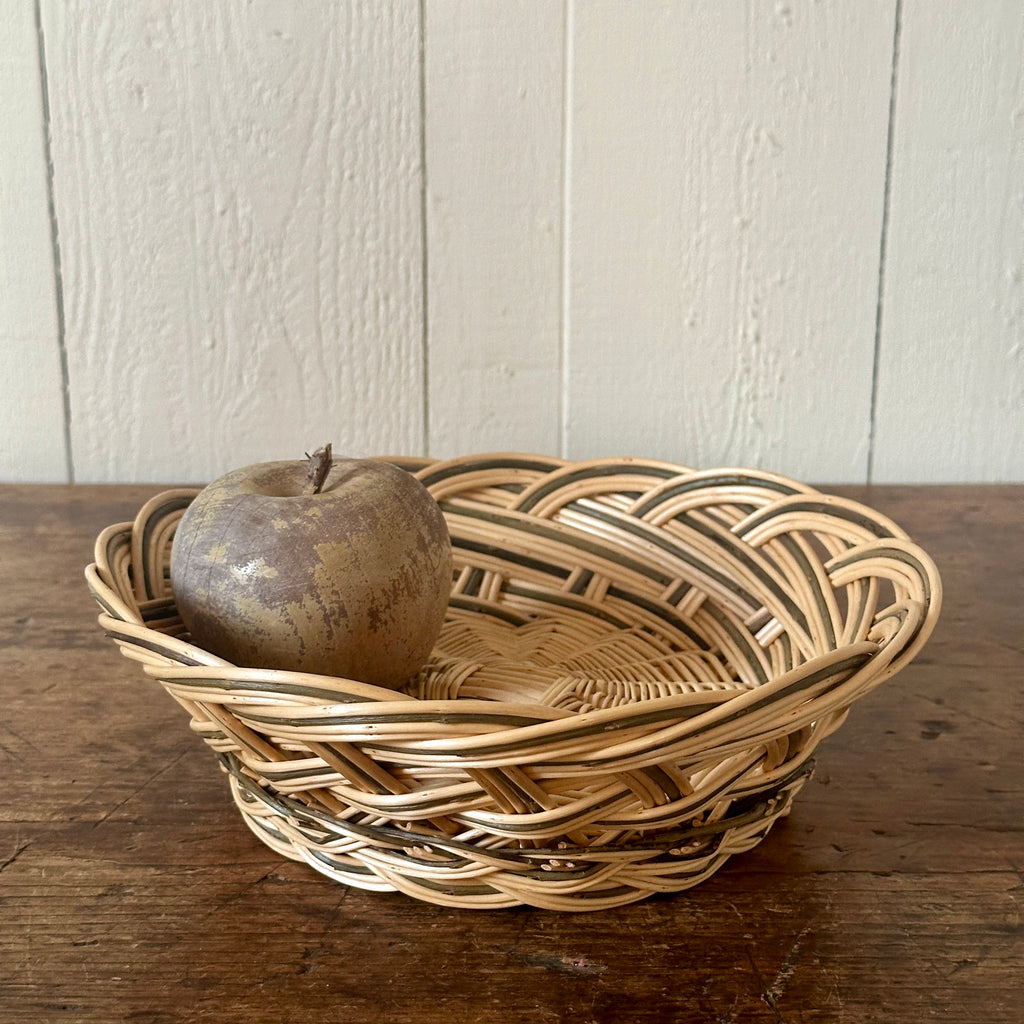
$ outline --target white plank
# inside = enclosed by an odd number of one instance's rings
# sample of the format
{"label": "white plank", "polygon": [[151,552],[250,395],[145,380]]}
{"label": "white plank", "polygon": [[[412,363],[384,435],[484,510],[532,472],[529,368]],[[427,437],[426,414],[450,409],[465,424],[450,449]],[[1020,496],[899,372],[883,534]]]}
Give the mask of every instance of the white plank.
{"label": "white plank", "polygon": [[3,98],[3,139],[0,174],[0,363],[0,480],[64,482],[68,479],[65,445],[63,390],[57,316],[54,252],[48,206],[44,124],[38,41],[33,0],[14,0],[4,5],[4,22],[0,36],[0,94]]}
{"label": "white plank", "polygon": [[569,379],[567,437],[570,456],[630,453],[665,457],[695,466],[758,465],[810,480],[863,480],[868,451],[880,232],[882,223],[894,8],[892,0],[852,4],[832,0],[823,3],[695,4],[587,2],[574,5],[572,41]]}
{"label": "white plank", "polygon": [[425,69],[430,453],[442,457],[483,450],[557,451],[559,440],[561,181],[563,66],[563,16],[561,4],[543,0],[512,4],[499,0],[429,0],[425,18]]}
{"label": "white plank", "polygon": [[877,481],[1024,481],[1024,8],[1020,2],[906,0],[903,7],[883,310],[874,463]]}
{"label": "white plank", "polygon": [[423,451],[422,275],[420,149],[419,9],[416,4],[364,5],[287,2],[184,4],[166,0],[114,5],[44,0],[44,24],[49,50],[57,211],[63,245],[66,320],[76,474],[81,480],[202,480],[247,461],[294,456],[330,439],[339,454]]}

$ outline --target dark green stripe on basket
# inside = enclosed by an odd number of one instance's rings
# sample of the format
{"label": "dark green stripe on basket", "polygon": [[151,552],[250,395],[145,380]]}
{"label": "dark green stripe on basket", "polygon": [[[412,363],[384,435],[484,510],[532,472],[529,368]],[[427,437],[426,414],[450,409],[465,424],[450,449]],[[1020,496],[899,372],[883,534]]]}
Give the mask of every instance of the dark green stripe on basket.
{"label": "dark green stripe on basket", "polygon": [[466,476],[475,472],[499,469],[524,470],[532,472],[548,473],[557,468],[558,464],[536,458],[509,455],[475,461],[461,460],[454,466],[439,467],[435,470],[421,471],[418,478],[428,488],[450,478]]}
{"label": "dark green stripe on basket", "polygon": [[712,618],[727,633],[734,644],[742,651],[744,663],[749,666],[756,676],[759,683],[765,683],[769,680],[758,652],[751,643],[750,634],[745,630],[738,629],[730,617],[725,614],[711,602],[705,602],[702,606],[702,612]]}
{"label": "dark green stripe on basket", "polygon": [[[463,712],[455,710],[451,712],[414,711],[371,713],[346,713],[335,715],[318,715],[314,721],[299,717],[292,718],[285,715],[262,714],[247,708],[244,713],[237,714],[240,719],[271,726],[283,726],[296,728],[317,727],[379,725],[447,723],[496,725],[510,729],[517,729],[546,723],[552,719],[503,713]],[[368,747],[387,749],[368,738],[362,741]],[[503,705],[495,700],[494,705],[497,710]]]}
{"label": "dark green stripe on basket", "polygon": [[121,632],[117,630],[108,630],[105,635],[118,642],[123,642],[129,645],[156,653],[172,659],[179,664],[191,667],[198,667],[204,663],[177,652],[172,652],[158,642],[146,640],[134,635]]}
{"label": "dark green stripe on basket", "polygon": [[[825,639],[824,646],[829,649],[834,649],[836,645],[836,638],[832,620],[821,586],[815,585],[810,588],[818,613],[818,620],[825,631]],[[808,580],[817,580],[817,575],[807,558],[804,551],[792,536],[779,536],[776,541],[781,542],[783,546],[798,565]],[[806,624],[806,613],[803,617]]]}
{"label": "dark green stripe on basket", "polygon": [[[873,656],[872,652],[865,651],[826,666],[806,676],[800,677],[784,688],[773,693],[745,704],[741,709],[708,723],[698,724],[689,732],[689,736],[699,736],[742,718],[785,697],[813,687],[832,676],[838,677],[830,689],[842,684],[852,672],[858,670]],[[590,766],[598,766],[616,759],[598,757],[587,759]],[[665,716],[652,716],[641,715],[637,718],[654,722]],[[631,720],[631,724],[636,724],[636,720]],[[754,690],[747,693],[758,693]]]}
{"label": "dark green stripe on basket", "polygon": [[507,584],[502,591],[512,596],[533,599],[551,605],[579,611],[621,629],[629,629],[633,624],[621,616],[611,612],[605,604],[578,598],[566,592],[559,591],[555,592],[517,584]]}
{"label": "dark green stripe on basket", "polygon": [[[891,537],[891,532],[867,512],[841,505],[835,505],[822,500],[822,496],[810,495],[805,501],[795,501],[787,504],[785,510],[787,514],[794,512],[807,512],[820,517],[844,520],[864,529],[880,539]],[[747,533],[755,531],[766,522],[778,515],[778,510],[768,506],[745,523]]]}
{"label": "dark green stripe on basket", "polygon": [[[124,621],[120,612],[111,606],[111,605],[99,592],[90,586],[89,589],[91,595],[106,613],[112,618],[118,621]],[[113,638],[113,633],[108,631],[106,635]]]}
{"label": "dark green stripe on basket", "polygon": [[466,595],[475,596],[479,595],[480,588],[485,577],[485,573],[482,568],[476,567],[471,570],[467,579],[461,589],[461,593]]}
{"label": "dark green stripe on basket", "polygon": [[594,572],[591,570],[582,570],[573,585],[569,588],[569,592],[578,595],[584,594],[594,577]]}
{"label": "dark green stripe on basket", "polygon": [[[351,694],[337,689],[292,683],[282,679],[267,681],[248,677],[235,679],[177,676],[170,681],[172,686],[179,687],[223,691],[278,694],[287,694],[306,697],[332,704],[357,703],[370,703],[381,698],[370,697],[362,694]],[[191,665],[199,665],[199,662],[190,662]]]}
{"label": "dark green stripe on basket", "polygon": [[633,592],[624,590],[615,586],[609,586],[606,594],[610,597],[631,604],[654,615],[688,638],[699,648],[703,650],[709,650],[709,644],[687,621],[673,611],[672,607],[662,602],[644,598]]}
{"label": "dark green stripe on basket", "polygon": [[[532,534],[552,541],[562,547],[586,552],[612,564],[620,566],[665,586],[677,577],[671,574],[629,557],[613,545],[601,542],[578,531],[568,532],[550,524],[545,520],[515,515],[504,514],[498,510],[482,509],[453,505],[441,502],[442,511],[456,518],[455,524],[449,522],[454,546],[498,556],[507,561],[536,568],[563,579],[568,578],[572,570],[518,553],[511,553],[501,547],[460,538],[457,532],[457,517],[464,517],[505,526],[518,534]],[[662,546],[676,554],[677,550],[668,539]]]}
{"label": "dark green stripe on basket", "polygon": [[[528,499],[518,506],[519,511],[528,512],[551,493],[583,480],[626,475],[631,477],[648,476],[655,480],[664,480],[678,474],[678,469],[633,462],[624,462],[589,466],[573,472],[560,472],[554,475],[549,483],[538,486]],[[621,494],[621,488],[616,487],[615,491]]]}
{"label": "dark green stripe on basket", "polygon": [[[733,594],[751,608],[761,607],[762,600],[742,587],[736,580],[723,571],[695,558],[675,539],[630,516],[603,510],[579,507],[581,513],[633,534],[643,541],[656,545],[667,553],[684,561],[713,580],[723,589]],[[687,527],[713,543],[719,549],[725,551],[746,568],[762,585],[795,622],[807,631],[806,615],[797,603],[766,571],[762,560],[756,556],[749,547],[727,529],[714,527],[690,517],[678,517]]]}
{"label": "dark green stripe on basket", "polygon": [[[194,499],[194,495],[188,494],[179,494],[169,498],[151,511],[144,524],[142,536],[142,550],[148,552],[151,546],[153,533],[166,517],[188,507]],[[144,588],[147,598],[153,598],[156,594],[155,581],[151,579],[149,569],[149,558],[144,558],[140,567],[143,573]]]}
{"label": "dark green stripe on basket", "polygon": [[496,545],[474,541],[459,537],[453,533],[451,537],[453,548],[462,551],[466,551],[498,558],[502,561],[528,568],[561,579],[567,579],[570,574],[570,570],[546,561],[523,554],[512,553]]}
{"label": "dark green stripe on basket", "polygon": [[[875,653],[865,650],[828,664],[805,676],[800,676],[785,687],[758,699],[747,698],[746,694],[756,694],[757,690],[746,691],[744,704],[740,710],[718,717],[713,722],[695,725],[689,735],[697,736],[740,719],[785,697],[813,687],[832,676],[837,677],[837,687],[854,671],[859,670]],[[659,706],[643,710],[645,704],[639,703],[635,714],[617,721],[594,724],[589,720],[591,713],[579,715],[580,725],[574,728],[566,728],[557,735],[559,745],[598,734],[610,736],[617,732],[697,718],[711,706],[720,707],[721,701],[706,705],[692,704],[683,709],[659,702]],[[517,735],[495,734],[494,741],[478,746],[465,758],[456,751],[446,750],[438,754],[438,759],[456,762],[463,759],[471,761],[523,750],[523,739]],[[403,748],[384,742],[365,741],[365,745],[385,753],[403,754]],[[617,756],[603,757],[596,754],[588,756],[587,764],[592,767],[615,763]],[[560,766],[564,762],[553,760],[544,763]],[[340,717],[337,724],[341,724],[346,720]],[[434,716],[442,721],[447,716]],[[488,721],[500,721],[497,716]],[[428,722],[429,715],[420,719]],[[460,716],[459,721],[471,720]]]}
{"label": "dark green stripe on basket", "polygon": [[[930,573],[922,561],[910,552],[900,547],[884,547],[873,548],[870,553],[872,558],[885,557],[900,562],[911,567],[921,580],[926,601],[930,602],[933,596],[930,579]],[[828,562],[825,567],[827,571],[832,572],[846,567],[859,561],[864,556],[854,548],[849,554],[838,557]]]}
{"label": "dark green stripe on basket", "polygon": [[[568,804],[562,814],[554,814],[551,810],[545,811],[545,824],[547,828],[559,828],[569,830],[578,824],[577,820],[582,813],[588,816],[588,826],[594,812],[614,805],[622,799],[622,793],[616,792],[601,800],[587,805],[585,810],[576,809],[573,803]],[[508,815],[502,822],[501,833],[532,834],[536,829],[536,824],[526,815]],[[477,820],[471,810],[458,818],[471,823]]]}
{"label": "dark green stripe on basket", "polygon": [[[632,514],[642,518],[647,516],[662,504],[679,496],[696,490],[703,491],[713,487],[725,489],[732,489],[738,487],[752,487],[763,490],[770,490],[785,495],[799,494],[801,490],[783,481],[750,474],[738,473],[724,473],[713,476],[702,475],[685,479],[678,484],[651,497],[648,501],[634,509]],[[729,502],[729,504],[742,504],[739,502]]]}
{"label": "dark green stripe on basket", "polygon": [[177,617],[177,609],[173,598],[167,598],[161,601],[149,604],[142,611],[142,618],[145,623]]}
{"label": "dark green stripe on basket", "polygon": [[[113,577],[115,567],[118,561],[118,552],[126,548],[130,553],[131,543],[130,533],[131,524],[125,523],[108,537],[103,553],[103,557],[107,568]],[[120,590],[117,579],[114,583],[116,589]],[[135,602],[133,594],[129,603]],[[127,596],[122,592],[121,597]]]}
{"label": "dark green stripe on basket", "polygon": [[750,770],[764,758],[763,754],[751,763],[742,765],[739,769],[723,780],[712,790],[702,789],[693,795],[693,799],[688,800],[679,794],[675,800],[660,806],[662,810],[662,815],[640,819],[616,818],[614,823],[616,827],[625,827],[647,829],[659,827],[660,821],[683,816],[692,816],[698,806],[706,804],[720,794],[729,791],[739,778]]}
{"label": "dark green stripe on basket", "polygon": [[[352,818],[340,819],[300,802],[260,787],[249,778],[233,755],[223,754],[221,758],[226,768],[235,778],[245,802],[260,804],[303,827],[310,842],[327,844],[342,836],[358,839],[376,848],[389,850],[392,856],[408,860],[410,864],[424,862],[412,850],[422,848],[446,859],[447,864],[429,860],[431,868],[445,867],[455,870],[475,861],[480,852],[474,844],[447,836],[400,829],[393,825],[366,824]],[[684,866],[687,858],[670,852],[688,841],[700,840],[700,847],[693,852],[695,857],[704,858],[715,853],[725,833],[734,827],[765,819],[773,801],[784,798],[772,816],[781,813],[786,805],[785,795],[799,778],[809,776],[814,762],[808,761],[778,781],[768,790],[733,801],[727,815],[712,823],[680,826],[616,843],[615,852],[672,856],[672,863]],[[574,865],[574,869],[563,873],[577,877],[582,873],[605,866],[602,847],[587,847],[564,841],[552,845],[523,849],[512,846],[489,848],[485,855],[516,873],[554,880],[558,873],[543,868],[553,860]],[[331,865],[344,863],[346,871],[349,862],[334,861],[326,852],[313,850],[312,855]],[[280,835],[261,815],[258,824]],[[439,892],[449,887],[431,883]],[[626,888],[616,887],[614,891],[623,893]]]}
{"label": "dark green stripe on basket", "polygon": [[[477,598],[453,593],[449,598],[448,605],[452,607],[492,617],[509,623],[516,626],[522,625],[530,621],[530,617],[515,612],[500,605]],[[510,593],[511,588],[507,588]]]}

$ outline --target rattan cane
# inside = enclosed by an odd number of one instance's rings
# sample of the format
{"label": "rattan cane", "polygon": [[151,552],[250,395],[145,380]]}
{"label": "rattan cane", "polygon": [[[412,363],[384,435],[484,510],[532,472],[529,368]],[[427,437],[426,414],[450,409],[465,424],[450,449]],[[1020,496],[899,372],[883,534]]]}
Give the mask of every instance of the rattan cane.
{"label": "rattan cane", "polygon": [[243,819],[268,846],[347,885],[399,891],[435,904],[493,908],[524,904],[557,910],[593,910],[692,887],[763,838],[807,780],[818,743],[841,725],[852,703],[905,666],[928,638],[939,612],[941,583],[929,557],[894,524],[874,511],[773,474],[735,468],[698,472],[659,461],[629,459],[574,462],[510,453],[435,462],[395,459],[425,482],[450,524],[456,567],[448,618],[433,657],[401,693],[339,678],[233,666],[190,643],[175,609],[167,572],[174,528],[196,490],[165,491],[144,506],[135,520],[105,529],[86,573],[105,631],[187,710],[193,728],[218,755]]}

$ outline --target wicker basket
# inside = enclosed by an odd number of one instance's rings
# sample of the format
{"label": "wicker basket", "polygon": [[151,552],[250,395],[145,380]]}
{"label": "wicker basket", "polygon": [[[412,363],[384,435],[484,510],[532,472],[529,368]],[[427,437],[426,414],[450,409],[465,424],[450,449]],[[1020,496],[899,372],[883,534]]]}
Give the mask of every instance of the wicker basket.
{"label": "wicker basket", "polygon": [[818,743],[842,723],[852,702],[904,667],[926,641],[940,609],[940,582],[932,562],[894,523],[866,508],[769,473],[730,469],[697,472],[662,462],[629,459],[576,462],[509,453],[437,462],[395,459],[422,479],[445,511],[453,541],[456,568],[448,618],[431,660],[402,693],[335,677],[235,667],[191,644],[172,601],[167,564],[175,526],[197,490],[168,490],[145,505],[134,522],[111,526],[100,535],[86,575],[107,633],[188,711],[192,727],[217,753],[246,824],[272,848],[342,882],[366,889],[397,890],[439,905],[494,908],[523,904],[558,910],[595,910],[693,886],[763,838],[806,782]]}

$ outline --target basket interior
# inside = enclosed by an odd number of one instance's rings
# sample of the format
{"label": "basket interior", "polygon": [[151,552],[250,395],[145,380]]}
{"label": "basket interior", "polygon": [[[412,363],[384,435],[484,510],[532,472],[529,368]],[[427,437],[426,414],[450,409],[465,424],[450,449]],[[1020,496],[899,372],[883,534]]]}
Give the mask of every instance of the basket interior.
{"label": "basket interior", "polygon": [[447,622],[430,665],[407,689],[425,699],[468,697],[540,703],[581,712],[699,690],[747,691],[827,653],[885,634],[880,624],[899,603],[900,573],[845,573],[838,569],[852,550],[900,535],[892,523],[868,519],[846,504],[778,478],[741,472],[681,475],[679,467],[650,462],[531,468],[512,458],[497,471],[492,462],[476,475],[462,463],[436,466],[422,474],[444,508],[452,534],[457,570]]}

